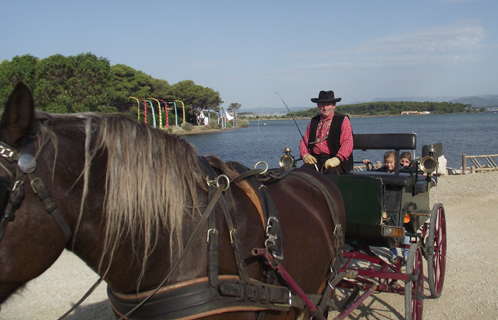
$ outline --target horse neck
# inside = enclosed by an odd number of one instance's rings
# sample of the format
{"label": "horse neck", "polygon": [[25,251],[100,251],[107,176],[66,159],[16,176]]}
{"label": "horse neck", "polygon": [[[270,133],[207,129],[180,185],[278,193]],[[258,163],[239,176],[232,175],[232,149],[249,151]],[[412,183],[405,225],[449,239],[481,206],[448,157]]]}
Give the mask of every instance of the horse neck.
{"label": "horse neck", "polygon": [[[192,201],[204,202],[205,192],[198,183],[198,177],[190,177],[196,174],[197,157],[191,146],[168,136],[163,136],[168,144],[164,146],[171,149],[168,154],[159,153],[157,163],[163,163],[166,168],[159,166],[153,171],[137,171],[129,166],[119,162],[114,147],[98,143],[103,149],[93,154],[91,165],[85,165],[84,159],[90,157],[85,151],[85,139],[81,132],[76,139],[64,132],[59,133],[59,150],[72,150],[68,153],[62,152],[58,155],[56,170],[63,172],[57,177],[53,187],[61,189],[62,181],[70,181],[72,186],[64,185],[68,196],[57,199],[65,206],[65,213],[69,215],[75,236],[70,248],[95,271],[106,276],[106,281],[119,292],[129,292],[135,290],[139,282],[141,288],[146,288],[154,285],[165,271],[178,256],[180,249],[186,241],[198,216],[198,212],[184,212],[185,207],[193,208]],[[180,267],[183,273],[171,281],[178,281],[186,274],[198,273],[192,266],[198,266],[198,261],[186,258],[184,266]],[[121,211],[129,210],[130,194],[133,198],[139,196],[151,203],[133,205],[128,215],[120,216]],[[175,199],[169,194],[187,196],[182,205],[171,203]],[[162,136],[152,131],[156,143],[164,143]],[[163,183],[171,176],[178,178],[173,184]],[[169,209],[178,212],[179,207],[184,215],[170,215]],[[76,150],[66,148],[65,144],[77,146]],[[165,159],[167,154],[175,155],[176,159]],[[188,163],[177,168],[173,165],[183,162]],[[142,159],[135,160],[130,155],[131,160],[143,164]],[[168,205],[161,203],[164,198],[169,199]],[[134,156],[145,158],[148,154]],[[181,192],[174,192],[177,185]],[[80,214],[80,208],[83,201],[83,209]],[[107,253],[102,260],[102,252]],[[199,199],[195,200],[196,195],[200,195]],[[149,218],[141,219],[148,214]],[[203,247],[201,243],[195,247]]]}

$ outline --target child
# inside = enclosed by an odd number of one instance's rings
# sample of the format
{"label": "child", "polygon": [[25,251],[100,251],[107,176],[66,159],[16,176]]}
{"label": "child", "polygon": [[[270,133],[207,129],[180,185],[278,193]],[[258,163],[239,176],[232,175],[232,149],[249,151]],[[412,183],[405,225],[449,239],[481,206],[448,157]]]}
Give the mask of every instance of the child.
{"label": "child", "polygon": [[[389,151],[384,154],[384,165],[380,168],[373,171],[385,172],[390,173],[395,173],[395,155],[394,151]],[[400,154],[400,165],[401,169],[408,169],[411,163],[411,152],[404,152]],[[398,254],[397,248],[390,248],[391,257],[390,258],[391,263],[395,263],[397,258]],[[402,254],[406,263],[408,253],[408,249],[402,249]],[[369,168],[370,162],[367,158],[362,162],[367,166],[367,170]],[[405,236],[403,243],[405,244],[409,244],[410,240],[408,236]]]}
{"label": "child", "polygon": [[400,167],[403,169],[408,169],[410,166],[412,158],[411,153],[406,151],[407,152],[402,152],[400,155]]}
{"label": "child", "polygon": [[[383,172],[394,173],[395,169],[395,155],[394,151],[389,151],[384,154],[384,165],[378,169],[374,170],[375,171]],[[368,159],[364,159],[363,162],[367,167],[367,169],[368,169],[370,165],[370,161]]]}

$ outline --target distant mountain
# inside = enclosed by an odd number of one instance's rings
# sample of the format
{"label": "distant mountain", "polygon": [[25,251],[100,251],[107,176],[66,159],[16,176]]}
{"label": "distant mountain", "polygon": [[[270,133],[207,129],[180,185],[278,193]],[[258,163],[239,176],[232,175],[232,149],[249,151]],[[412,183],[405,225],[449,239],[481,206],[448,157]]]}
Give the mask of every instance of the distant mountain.
{"label": "distant mountain", "polygon": [[488,96],[473,96],[463,97],[450,101],[451,102],[457,103],[470,104],[474,107],[480,108],[481,107],[498,107],[498,96],[496,95],[490,95]]}
{"label": "distant mountain", "polygon": [[409,97],[389,98],[374,98],[372,102],[387,101],[406,101],[423,102],[427,101],[434,102],[442,102],[446,101],[449,102],[457,98],[454,96],[434,96],[430,97],[424,96],[420,96],[422,97]]}

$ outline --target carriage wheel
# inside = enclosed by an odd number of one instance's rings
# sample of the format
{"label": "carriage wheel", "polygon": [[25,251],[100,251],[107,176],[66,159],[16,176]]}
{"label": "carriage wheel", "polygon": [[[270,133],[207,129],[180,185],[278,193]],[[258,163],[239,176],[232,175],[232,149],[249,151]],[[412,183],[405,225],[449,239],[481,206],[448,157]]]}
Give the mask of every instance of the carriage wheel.
{"label": "carriage wheel", "polygon": [[446,224],[444,208],[442,204],[436,203],[432,209],[429,228],[428,243],[427,241],[428,249],[427,261],[428,263],[428,278],[429,286],[432,298],[437,298],[441,295],[443,287],[445,274],[447,242],[446,233]]}
{"label": "carriage wheel", "polygon": [[406,319],[422,319],[423,307],[423,290],[424,286],[423,265],[423,257],[421,247],[416,242],[410,246],[407,260],[406,273],[409,275],[413,275],[416,277],[412,281],[408,281],[405,286],[405,315]]}

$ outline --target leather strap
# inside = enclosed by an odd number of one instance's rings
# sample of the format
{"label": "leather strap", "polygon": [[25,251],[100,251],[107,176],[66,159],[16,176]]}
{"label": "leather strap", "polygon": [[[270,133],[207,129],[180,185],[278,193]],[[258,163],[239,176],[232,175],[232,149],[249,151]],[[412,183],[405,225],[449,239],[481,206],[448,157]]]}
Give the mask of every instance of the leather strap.
{"label": "leather strap", "polygon": [[65,237],[66,244],[70,241],[72,234],[71,230],[68,224],[60,212],[56,204],[51,198],[49,193],[41,179],[33,174],[28,174],[31,181],[31,185],[33,190],[43,204],[47,213],[55,220],[63,232]]}
{"label": "leather strap", "polygon": [[161,287],[163,287],[166,282],[171,276],[173,272],[174,272],[185,255],[189,251],[198,235],[205,224],[207,220],[212,213],[215,206],[224,189],[225,185],[223,185],[219,187],[218,186],[212,200],[210,201],[196,227],[192,233],[184,249],[178,259],[172,267],[170,271],[165,278],[157,287],[155,290],[151,291],[149,295],[137,304],[126,314],[122,316],[119,320],[125,319],[132,314],[141,307],[158,292]]}

